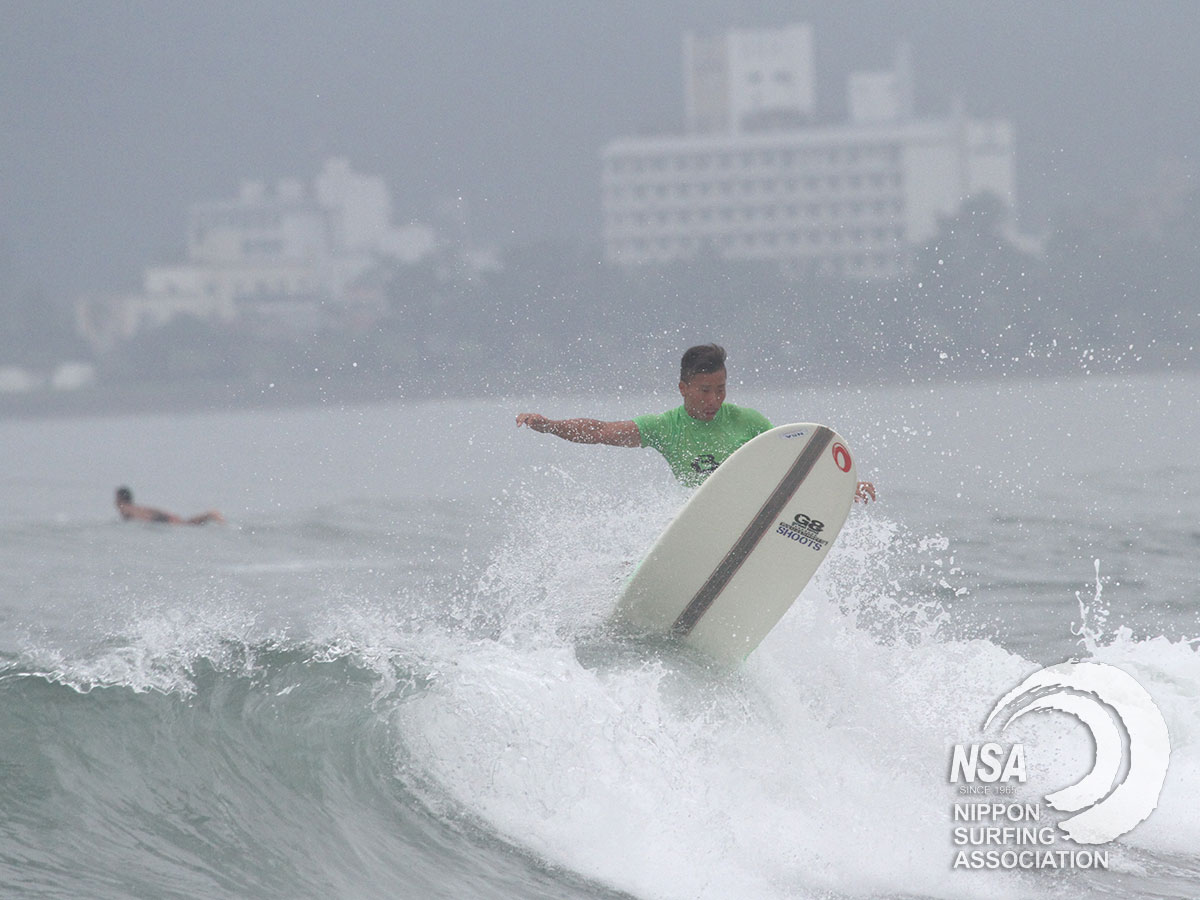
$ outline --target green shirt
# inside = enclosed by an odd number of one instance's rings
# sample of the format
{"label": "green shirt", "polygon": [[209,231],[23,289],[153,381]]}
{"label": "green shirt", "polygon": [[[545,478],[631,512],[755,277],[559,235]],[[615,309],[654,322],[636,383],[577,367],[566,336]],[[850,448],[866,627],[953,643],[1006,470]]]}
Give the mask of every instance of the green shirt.
{"label": "green shirt", "polygon": [[710,422],[691,418],[682,405],[665,413],[640,416],[633,419],[640,433],[641,446],[654,448],[664,456],[676,478],[685,485],[694,486],[699,484],[741,445],[772,427],[769,421],[758,411],[724,403]]}

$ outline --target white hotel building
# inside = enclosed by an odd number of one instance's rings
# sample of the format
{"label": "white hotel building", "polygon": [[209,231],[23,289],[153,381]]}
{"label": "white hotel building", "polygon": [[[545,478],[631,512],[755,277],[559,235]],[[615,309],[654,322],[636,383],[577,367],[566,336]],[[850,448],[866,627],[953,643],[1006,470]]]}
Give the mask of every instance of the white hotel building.
{"label": "white hotel building", "polygon": [[329,159],[310,187],[296,179],[282,179],[272,191],[262,182],[246,181],[235,198],[197,203],[189,209],[186,261],[145,268],[141,293],[83,297],[77,307],[79,330],[99,350],[184,314],[212,322],[237,323],[254,331],[282,336],[297,332],[309,332],[325,324],[379,315],[384,301],[379,285],[362,283],[383,262],[411,263],[433,252],[437,244],[433,231],[424,225],[393,225],[391,195],[382,178],[356,173],[345,159]]}
{"label": "white hotel building", "polygon": [[939,217],[954,214],[970,196],[988,192],[1014,207],[1013,131],[1009,121],[968,119],[960,110],[943,119],[914,119],[907,53],[902,49],[893,71],[852,74],[848,87],[849,122],[833,126],[813,124],[816,106],[811,27],[799,25],[773,31],[733,31],[714,38],[684,38],[687,134],[615,140],[601,152],[605,257],[619,263],[665,262],[714,255],[731,259],[769,259],[798,271],[865,277],[894,275],[905,271],[913,254],[936,232]]}

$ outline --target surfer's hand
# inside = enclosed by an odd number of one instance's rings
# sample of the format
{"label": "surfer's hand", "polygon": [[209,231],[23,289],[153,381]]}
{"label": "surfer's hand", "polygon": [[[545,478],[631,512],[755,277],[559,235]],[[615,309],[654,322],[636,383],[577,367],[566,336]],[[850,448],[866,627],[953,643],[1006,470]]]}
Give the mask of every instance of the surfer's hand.
{"label": "surfer's hand", "polygon": [[854,502],[861,502],[866,503],[876,499],[876,493],[874,485],[870,482],[860,481],[857,486]]}
{"label": "surfer's hand", "polygon": [[517,415],[516,422],[517,427],[524,425],[535,431],[543,433],[547,431],[551,421],[542,415],[534,413],[522,413]]}

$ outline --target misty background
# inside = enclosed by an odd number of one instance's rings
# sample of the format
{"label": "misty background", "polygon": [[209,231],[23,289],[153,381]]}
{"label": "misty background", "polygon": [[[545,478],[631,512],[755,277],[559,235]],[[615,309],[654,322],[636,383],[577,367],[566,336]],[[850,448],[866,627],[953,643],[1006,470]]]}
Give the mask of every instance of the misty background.
{"label": "misty background", "polygon": [[[397,221],[435,222],[463,246],[495,246],[503,266],[487,278],[457,279],[433,264],[404,272],[389,283],[390,333],[323,336],[269,353],[188,321],[101,360],[100,385],[196,380],[255,386],[333,372],[383,373],[386,384],[461,391],[543,389],[576,371],[606,372],[612,379],[662,377],[687,343],[715,338],[777,373],[877,377],[1052,372],[1187,364],[1193,359],[1200,225],[1195,175],[1200,125],[1194,109],[1200,5],[1189,1],[1046,3],[1035,0],[802,3],[663,0],[657,3],[431,2],[336,7],[318,2],[4,2],[0,54],[0,363],[34,366],[89,356],[71,324],[80,294],[137,289],[145,266],[183,258],[189,205],[234,194],[245,179],[311,178],[334,155],[388,183]],[[911,48],[916,115],[943,116],[958,97],[971,115],[1009,119],[1016,130],[1017,227],[1042,247],[1038,254],[1006,242],[986,197],[968,205],[918,258],[911,276],[887,282],[790,281],[770,266],[709,261],[622,270],[601,263],[600,149],[614,138],[682,129],[682,35],[798,22],[813,26],[818,113],[823,122],[844,120],[846,75],[888,65],[902,40]]]}

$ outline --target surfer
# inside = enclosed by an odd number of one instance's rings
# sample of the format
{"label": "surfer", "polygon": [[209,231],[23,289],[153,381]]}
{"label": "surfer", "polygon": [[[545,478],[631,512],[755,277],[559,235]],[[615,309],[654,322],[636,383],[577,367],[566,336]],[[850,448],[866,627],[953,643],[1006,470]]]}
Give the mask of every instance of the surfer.
{"label": "surfer", "polygon": [[213,510],[185,519],[179,516],[151,507],[134,504],[132,491],[127,487],[118,487],[115,496],[115,504],[122,519],[170,524],[178,524],[201,525],[210,522],[224,522],[223,518],[219,512]]}
{"label": "surfer", "polygon": [[[772,427],[767,418],[755,410],[726,403],[726,351],[716,343],[690,347],[682,356],[679,386],[683,405],[663,413],[639,416],[627,421],[606,421],[584,418],[554,420],[537,413],[520,413],[515,420],[517,425],[577,443],[600,444],[622,447],[651,447],[664,456],[676,478],[685,485],[697,486],[740,446]],[[875,488],[871,482],[858,482],[855,502],[875,500]]]}

